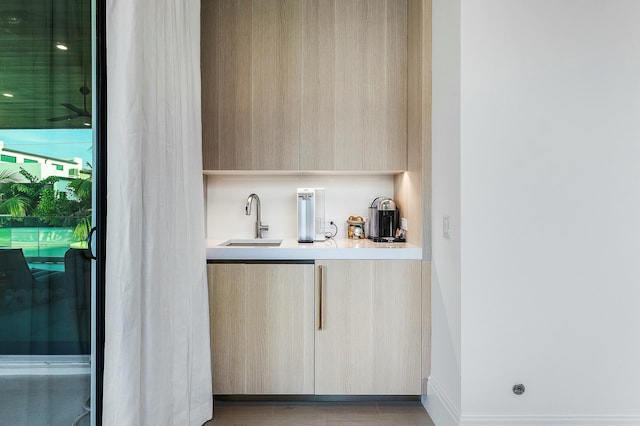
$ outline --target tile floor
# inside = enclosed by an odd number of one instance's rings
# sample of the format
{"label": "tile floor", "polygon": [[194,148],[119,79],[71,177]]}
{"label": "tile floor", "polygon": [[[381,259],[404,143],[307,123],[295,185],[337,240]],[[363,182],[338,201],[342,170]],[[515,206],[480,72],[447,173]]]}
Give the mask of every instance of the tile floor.
{"label": "tile floor", "polygon": [[203,426],[364,426],[369,425],[376,426],[435,426],[420,402],[349,402],[345,403],[325,402],[226,402],[216,401],[214,411],[214,419],[208,422]]}
{"label": "tile floor", "polygon": [[[0,376],[0,425],[23,426],[41,426],[45,425],[60,426],[70,426],[77,417],[86,411],[83,407],[90,394],[90,375],[69,375],[59,376],[51,375],[49,376]],[[78,426],[88,426],[90,422],[88,415],[78,422]]]}
{"label": "tile floor", "polygon": [[[205,426],[365,426],[435,426],[419,401],[320,402],[272,402],[216,401],[214,411],[215,415],[213,420],[205,423]],[[78,415],[84,412],[83,406],[90,390],[88,375],[74,375],[72,376],[0,376],[0,425],[40,426],[44,425],[69,426]],[[77,425],[82,426],[89,424],[89,417],[85,417]]]}

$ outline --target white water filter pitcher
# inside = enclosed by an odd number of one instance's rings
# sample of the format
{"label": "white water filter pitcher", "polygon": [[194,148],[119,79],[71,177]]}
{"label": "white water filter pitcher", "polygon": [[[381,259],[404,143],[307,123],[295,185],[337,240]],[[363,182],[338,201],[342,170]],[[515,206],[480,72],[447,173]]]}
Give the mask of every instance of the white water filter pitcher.
{"label": "white water filter pitcher", "polygon": [[325,228],[324,218],[325,214],[325,192],[324,188],[297,188],[297,216],[298,242],[307,243],[311,243],[315,241],[325,241],[325,236],[324,232]]}

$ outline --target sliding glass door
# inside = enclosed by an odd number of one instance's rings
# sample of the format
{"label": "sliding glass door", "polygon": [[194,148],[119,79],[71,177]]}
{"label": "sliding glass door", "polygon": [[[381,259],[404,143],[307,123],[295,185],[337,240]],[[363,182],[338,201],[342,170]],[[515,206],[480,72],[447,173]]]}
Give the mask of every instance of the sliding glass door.
{"label": "sliding glass door", "polygon": [[97,201],[103,198],[98,180],[101,161],[98,131],[100,127],[96,113],[98,103],[96,78],[95,9],[90,0],[1,0],[0,5],[0,424],[25,425],[95,425],[96,403],[96,351],[102,347],[96,340],[96,312],[100,311],[96,298],[96,270],[100,276],[99,265],[95,260],[96,244],[90,242],[96,220],[101,217]]}

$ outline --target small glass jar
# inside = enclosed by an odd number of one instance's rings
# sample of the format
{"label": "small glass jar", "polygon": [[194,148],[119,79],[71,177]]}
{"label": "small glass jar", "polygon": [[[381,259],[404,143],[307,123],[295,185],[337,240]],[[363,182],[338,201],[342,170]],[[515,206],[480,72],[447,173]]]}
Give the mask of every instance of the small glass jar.
{"label": "small glass jar", "polygon": [[359,220],[347,220],[347,238],[352,239],[365,239],[365,228],[364,230],[365,221],[363,220],[357,221]]}

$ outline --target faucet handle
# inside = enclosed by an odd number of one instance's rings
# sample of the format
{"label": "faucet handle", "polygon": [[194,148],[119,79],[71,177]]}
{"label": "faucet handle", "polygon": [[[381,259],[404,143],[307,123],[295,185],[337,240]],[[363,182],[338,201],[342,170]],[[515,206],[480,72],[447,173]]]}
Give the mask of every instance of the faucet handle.
{"label": "faucet handle", "polygon": [[262,238],[262,233],[263,231],[267,231],[269,230],[269,226],[268,225],[264,225],[260,222],[257,222],[257,238]]}

